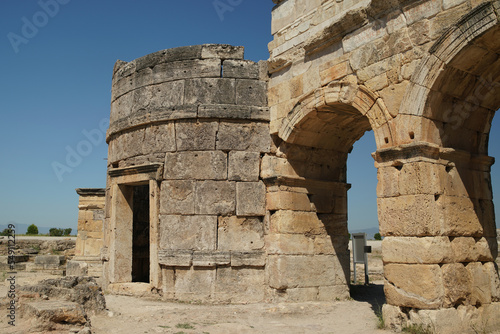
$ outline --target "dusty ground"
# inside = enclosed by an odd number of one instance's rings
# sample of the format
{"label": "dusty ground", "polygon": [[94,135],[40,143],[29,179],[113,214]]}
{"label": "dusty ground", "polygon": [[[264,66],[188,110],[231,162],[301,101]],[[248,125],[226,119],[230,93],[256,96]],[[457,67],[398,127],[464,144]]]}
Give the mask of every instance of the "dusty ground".
{"label": "dusty ground", "polygon": [[[321,303],[252,304],[244,305],[199,305],[165,302],[159,300],[122,296],[106,295],[108,312],[91,318],[93,334],[171,333],[208,333],[212,334],[223,333],[343,333],[388,333],[377,329],[377,318],[375,311],[384,302],[381,283],[367,287],[357,286],[352,289],[353,300]],[[15,327],[8,325],[5,297],[0,309],[0,332],[7,334],[29,333],[29,319],[17,317]],[[25,285],[52,276],[33,273],[17,273],[18,284]],[[4,280],[0,286],[0,296],[6,296],[8,289]]]}

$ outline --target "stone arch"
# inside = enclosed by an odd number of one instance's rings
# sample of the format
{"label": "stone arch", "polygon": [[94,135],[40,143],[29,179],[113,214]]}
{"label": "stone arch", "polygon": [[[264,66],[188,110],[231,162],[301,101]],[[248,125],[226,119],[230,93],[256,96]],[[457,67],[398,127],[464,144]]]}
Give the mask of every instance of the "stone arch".
{"label": "stone arch", "polygon": [[388,323],[423,322],[442,327],[438,314],[446,312],[448,318],[467,329],[469,325],[458,314],[463,311],[469,318],[488,319],[487,310],[499,308],[500,292],[498,269],[494,262],[498,254],[490,173],[494,159],[488,156],[488,136],[494,113],[500,106],[500,25],[498,15],[499,2],[495,1],[481,4],[461,19],[441,36],[420,62],[413,75],[400,107],[400,111],[396,119],[396,147],[377,151],[375,156],[379,174],[378,202],[381,231],[386,237],[383,243],[384,274],[386,279],[385,290],[388,305],[384,305],[384,315]]}
{"label": "stone arch", "polygon": [[374,93],[364,86],[358,84],[348,78],[343,80],[334,81],[323,87],[317,89],[311,93],[300,99],[283,122],[278,134],[280,138],[289,143],[328,149],[335,149],[344,148],[349,150],[352,146],[365,132],[373,129],[376,142],[378,148],[390,147],[395,143],[389,122],[392,118],[383,101]]}
{"label": "stone arch", "polygon": [[274,140],[276,148],[263,158],[262,177],[267,186],[267,208],[269,212],[269,233],[267,237],[267,250],[269,254],[269,284],[280,300],[330,300],[349,296],[350,276],[350,259],[348,247],[347,208],[347,192],[350,187],[346,179],[347,157],[355,142],[373,128],[378,147],[383,148],[392,145],[393,139],[390,128],[392,117],[380,98],[364,86],[358,85],[354,77],[347,77],[342,80],[333,81],[300,99],[285,118]]}
{"label": "stone arch", "polygon": [[[425,119],[417,121],[421,127],[415,126],[415,140],[429,142],[442,147],[447,147],[465,151],[475,154],[487,154],[488,132],[494,113],[500,106],[500,60],[498,55],[500,51],[500,24],[498,14],[498,2],[487,2],[477,7],[451,27],[430,49],[428,54],[423,58],[414,73],[400,108],[401,118],[407,118],[406,125],[415,123],[415,116]],[[405,138],[405,131],[399,131],[400,135],[397,139],[399,143],[409,143]],[[413,131],[407,127],[406,131]]]}

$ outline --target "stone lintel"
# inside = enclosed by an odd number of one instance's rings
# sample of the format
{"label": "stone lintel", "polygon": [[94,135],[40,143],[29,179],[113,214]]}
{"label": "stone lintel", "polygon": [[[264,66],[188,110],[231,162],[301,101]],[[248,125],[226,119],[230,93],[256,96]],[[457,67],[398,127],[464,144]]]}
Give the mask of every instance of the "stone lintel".
{"label": "stone lintel", "polygon": [[389,165],[393,166],[409,162],[422,161],[426,160],[430,162],[439,163],[447,165],[460,164],[467,164],[472,170],[489,171],[491,167],[495,162],[495,158],[485,155],[474,155],[467,151],[450,148],[442,148],[435,144],[423,142],[417,142],[415,143],[402,145],[390,148],[379,149],[372,155],[376,162],[377,168],[385,165]]}
{"label": "stone lintel", "polygon": [[159,264],[166,267],[211,267],[213,268],[221,266],[242,267],[265,267],[266,263],[266,253],[263,251],[205,251],[180,250],[159,250]]}
{"label": "stone lintel", "polygon": [[108,170],[108,175],[113,178],[118,177],[130,176],[135,175],[141,174],[146,176],[144,181],[151,180],[161,180],[163,173],[163,164],[155,163],[151,164],[120,168],[115,168]]}
{"label": "stone lintel", "polygon": [[103,188],[78,188],[76,189],[75,189],[78,195],[83,196],[105,196],[105,189]]}
{"label": "stone lintel", "polygon": [[372,155],[376,162],[379,163],[392,162],[396,160],[404,160],[413,158],[417,157],[421,157],[433,159],[438,160],[440,156],[440,149],[438,145],[425,142],[414,142],[416,143],[407,144],[389,148],[380,149],[375,152]]}

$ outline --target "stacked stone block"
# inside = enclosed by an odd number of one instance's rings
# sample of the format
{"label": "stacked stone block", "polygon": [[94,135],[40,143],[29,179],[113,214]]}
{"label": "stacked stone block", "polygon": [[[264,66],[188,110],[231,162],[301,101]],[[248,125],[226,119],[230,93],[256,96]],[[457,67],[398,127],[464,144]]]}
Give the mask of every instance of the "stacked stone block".
{"label": "stacked stone block", "polygon": [[75,190],[79,196],[78,228],[75,252],[75,257],[67,263],[67,275],[101,277],[102,273],[101,250],[103,246],[103,230],[105,195],[105,189],[87,188],[80,188]]}
{"label": "stacked stone block", "polygon": [[[494,261],[498,254],[498,250],[491,198],[491,184],[487,177],[485,180],[474,179],[473,175],[485,173],[473,169],[480,168],[488,170],[492,161],[473,164],[467,156],[440,152],[438,147],[423,146],[419,151],[413,149],[414,157],[409,157],[409,152],[399,152],[406,157],[397,160],[398,164],[394,167],[394,161],[384,161],[384,151],[377,154],[379,175],[378,200],[381,233],[386,236],[383,242],[383,256],[386,281],[385,287],[387,302],[392,305],[422,309],[453,308],[487,305],[498,301],[498,279],[489,279],[498,276]],[[421,158],[425,150],[427,154],[426,159]],[[407,279],[414,276],[415,281]]]}
{"label": "stacked stone block", "polygon": [[349,185],[345,183],[345,170],[339,169],[338,161],[346,158],[346,153],[338,152],[333,150],[315,149],[303,146],[287,144],[276,139],[271,152],[263,158],[261,174],[267,185],[267,207],[269,211],[269,223],[268,232],[265,239],[268,256],[268,266],[267,270],[273,299],[279,301],[328,301],[347,298],[349,294],[349,261],[347,221],[347,192]]}
{"label": "stacked stone block", "polygon": [[[378,170],[378,213],[381,232],[385,237],[383,251],[387,303],[384,313],[386,323],[396,329],[414,323],[428,325],[442,333],[496,329],[500,313],[498,269],[495,264],[498,251],[491,186],[490,168],[494,160],[488,156],[488,136],[493,116],[500,106],[500,69],[498,34],[500,30],[499,2],[475,0],[341,1],[275,0],[269,63],[270,78],[268,95],[271,114],[270,132],[289,144],[349,152],[354,142],[370,129],[374,132],[377,150],[374,156]],[[299,174],[305,164],[295,164],[296,168],[287,168],[288,161],[276,162],[281,175]],[[295,210],[306,210],[305,200],[294,194],[293,206]],[[345,160],[338,159],[338,168],[345,168]]]}
{"label": "stacked stone block", "polygon": [[[260,301],[264,300],[266,256],[264,246],[264,217],[266,213],[266,188],[260,177],[261,156],[270,151],[269,120],[266,91],[267,85],[261,64],[243,59],[243,48],[226,45],[201,45],[164,50],[127,63],[118,61],[114,70],[110,128],[108,132],[109,152],[108,161],[110,171],[152,164],[162,165],[162,174],[157,178],[159,189],[159,217],[157,238],[158,248],[158,262],[150,265],[160,266],[161,278],[156,288],[161,288],[165,297],[186,300],[209,300],[239,302]],[[107,227],[111,243],[114,231]],[[113,179],[109,179],[107,184],[113,184]],[[111,218],[112,208],[107,214]]]}

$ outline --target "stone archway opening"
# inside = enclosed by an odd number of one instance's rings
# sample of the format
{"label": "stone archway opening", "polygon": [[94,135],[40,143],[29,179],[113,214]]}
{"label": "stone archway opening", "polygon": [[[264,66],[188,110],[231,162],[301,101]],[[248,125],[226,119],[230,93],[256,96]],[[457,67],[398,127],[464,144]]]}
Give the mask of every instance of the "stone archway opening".
{"label": "stone archway opening", "polygon": [[[276,150],[275,156],[264,157],[263,177],[268,186],[267,205],[270,212],[270,233],[268,237],[275,244],[276,254],[270,255],[270,287],[289,300],[332,300],[349,296],[350,274],[350,258],[347,222],[347,192],[351,186],[347,182],[347,158],[355,143],[368,131],[373,129],[379,146],[391,145],[392,137],[386,123],[391,117],[381,100],[364,87],[348,79],[332,82],[302,99],[293,109],[284,122],[275,140]],[[273,172],[266,175],[266,169]]]}
{"label": "stone archway opening", "polygon": [[[379,217],[386,236],[384,243],[384,270],[386,279],[385,290],[387,303],[384,307],[385,323],[422,323],[443,329],[445,322],[439,315],[445,313],[448,320],[465,328],[479,323],[486,328],[493,325],[484,324],[493,318],[487,313],[498,309],[499,287],[498,269],[494,262],[498,255],[491,178],[490,171],[495,159],[489,156],[488,144],[493,116],[500,106],[500,31],[495,12],[489,2],[474,9],[446,32],[430,49],[417,68],[401,105],[400,113],[395,120],[398,124],[397,140],[398,146],[392,149],[377,151],[377,159],[381,167],[384,192],[379,195]],[[397,187],[392,186],[388,180],[397,180]],[[463,319],[480,319],[471,324]]]}

